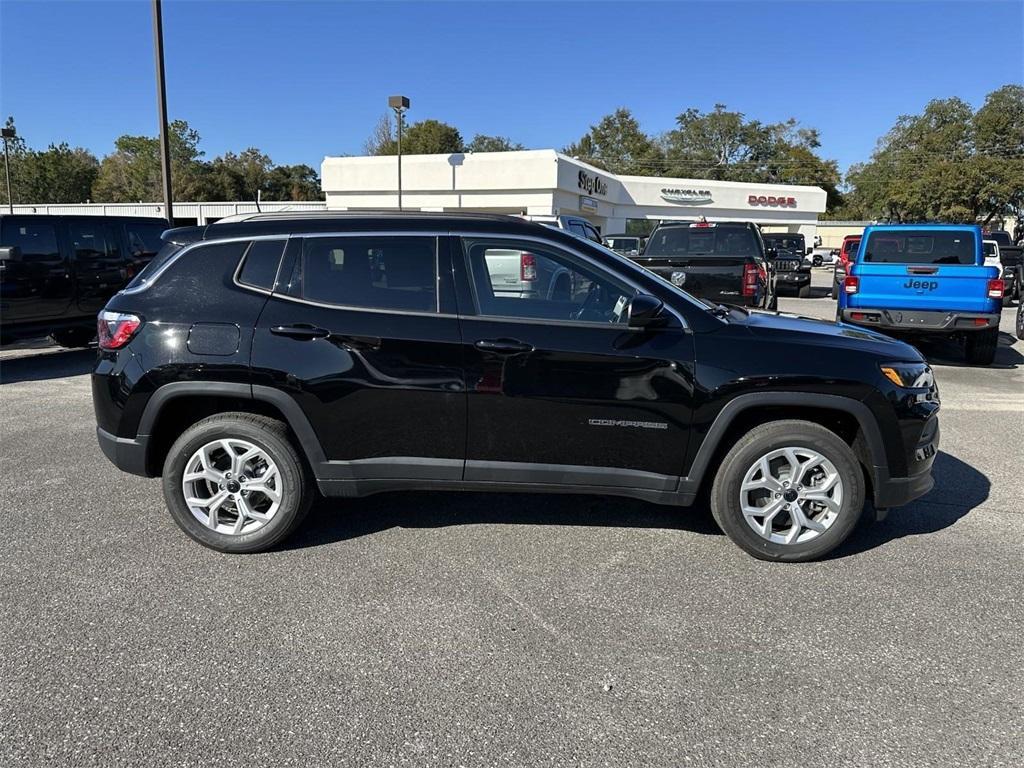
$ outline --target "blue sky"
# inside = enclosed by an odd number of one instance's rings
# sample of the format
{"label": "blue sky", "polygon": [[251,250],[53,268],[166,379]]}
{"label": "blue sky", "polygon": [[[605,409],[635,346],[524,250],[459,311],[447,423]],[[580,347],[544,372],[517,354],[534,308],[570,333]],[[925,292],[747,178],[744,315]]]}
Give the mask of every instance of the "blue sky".
{"label": "blue sky", "polygon": [[[211,2],[164,0],[169,116],[187,119],[201,134],[207,157],[255,144],[279,163],[307,162],[317,168],[325,154],[357,154],[392,92],[412,98],[411,121],[434,117],[456,125],[468,141],[475,133],[504,134],[533,148],[565,146],[615,107],[629,106],[648,132],[672,129],[675,116],[690,106],[708,110],[718,101],[765,122],[793,117],[821,131],[823,154],[846,165],[866,158],[899,114],[919,111],[930,98],[959,96],[977,107],[995,87],[1023,80],[1024,2],[624,2]],[[0,0],[0,114],[14,114],[20,132],[34,148],[62,140],[106,154],[119,134],[157,132],[149,0],[55,2]]]}

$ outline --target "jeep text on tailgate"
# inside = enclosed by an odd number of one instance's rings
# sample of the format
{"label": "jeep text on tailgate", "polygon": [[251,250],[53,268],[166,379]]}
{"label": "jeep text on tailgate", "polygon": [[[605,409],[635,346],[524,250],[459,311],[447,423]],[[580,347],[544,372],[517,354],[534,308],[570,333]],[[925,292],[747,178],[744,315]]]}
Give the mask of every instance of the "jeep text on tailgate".
{"label": "jeep text on tailgate", "polygon": [[959,225],[892,225],[867,227],[844,283],[837,310],[837,320],[872,327],[894,334],[943,334],[964,341],[968,362],[990,365],[995,356],[1004,283],[997,268],[984,265],[980,227]]}

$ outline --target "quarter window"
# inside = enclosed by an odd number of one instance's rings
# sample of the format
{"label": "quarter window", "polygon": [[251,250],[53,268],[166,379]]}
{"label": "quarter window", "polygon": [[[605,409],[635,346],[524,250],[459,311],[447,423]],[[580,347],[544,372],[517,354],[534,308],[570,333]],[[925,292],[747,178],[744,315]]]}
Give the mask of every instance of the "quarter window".
{"label": "quarter window", "polygon": [[239,283],[268,290],[273,290],[280,260],[285,242],[284,240],[259,240],[251,243],[246,252],[239,275]]}
{"label": "quarter window", "polygon": [[301,272],[302,296],[310,300],[345,306],[379,309],[431,312],[437,312],[437,247],[435,238],[417,236],[377,237],[354,236],[340,237],[305,238],[302,245]]}
{"label": "quarter window", "polygon": [[470,264],[479,313],[483,315],[562,321],[581,321],[616,324],[626,322],[626,306],[636,291],[579,258],[551,248],[528,243],[465,240],[464,245]]}

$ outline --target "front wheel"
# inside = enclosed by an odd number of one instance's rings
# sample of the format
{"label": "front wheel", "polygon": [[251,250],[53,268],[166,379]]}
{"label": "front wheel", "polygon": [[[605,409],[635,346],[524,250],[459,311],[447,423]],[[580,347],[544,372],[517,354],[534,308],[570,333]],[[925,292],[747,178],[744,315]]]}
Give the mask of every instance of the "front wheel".
{"label": "front wheel", "polygon": [[991,328],[983,331],[971,333],[967,337],[965,345],[965,357],[968,362],[975,365],[990,365],[994,360],[998,344],[998,328]]}
{"label": "front wheel", "polygon": [[743,550],[759,559],[798,562],[819,558],[840,545],[855,528],[862,514],[865,496],[864,478],[858,461],[851,448],[833,432],[815,423],[796,420],[772,422],[756,427],[739,440],[726,455],[715,477],[711,493],[711,510],[719,526]]}
{"label": "front wheel", "polygon": [[1024,301],[1021,301],[1018,305],[1016,316],[1016,335],[1018,339],[1024,340]]}
{"label": "front wheel", "polygon": [[245,413],[224,413],[207,418],[188,428],[175,442],[168,453],[163,470],[163,491],[167,505],[175,521],[185,533],[200,544],[222,552],[243,553],[262,551],[278,543],[294,531],[308,512],[313,494],[305,466],[282,423],[264,416]]}
{"label": "front wheel", "polygon": [[813,267],[819,267],[823,265],[823,260],[821,256],[814,256],[812,260]]}

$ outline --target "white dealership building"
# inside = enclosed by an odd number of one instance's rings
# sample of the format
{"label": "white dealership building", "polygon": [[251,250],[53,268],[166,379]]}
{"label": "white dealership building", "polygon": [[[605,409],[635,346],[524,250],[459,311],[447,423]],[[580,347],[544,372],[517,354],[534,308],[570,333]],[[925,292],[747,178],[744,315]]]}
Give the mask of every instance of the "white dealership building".
{"label": "white dealership building", "polygon": [[[819,187],[745,183],[662,177],[614,175],[553,150],[524,151],[430,155],[407,155],[402,157],[402,207],[408,210],[437,211],[473,211],[537,215],[580,215],[593,222],[604,235],[624,232],[628,219],[666,220],[755,221],[770,231],[803,232],[809,246],[813,243],[818,217],[826,208],[826,192]],[[398,159],[394,156],[364,156],[360,157],[325,157],[322,166],[322,185],[328,209],[343,210],[398,208]]]}

